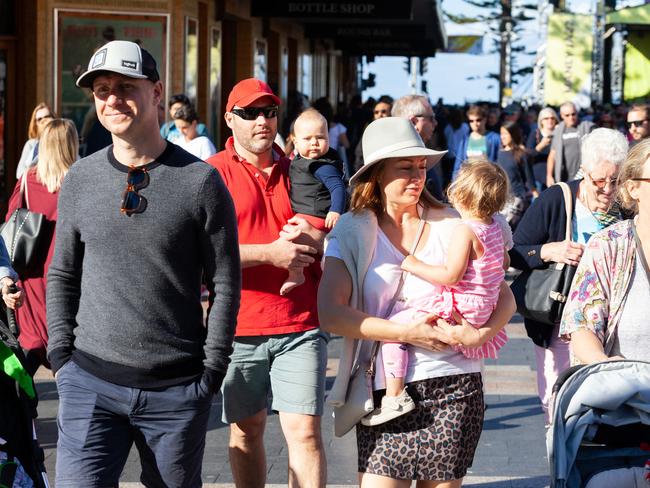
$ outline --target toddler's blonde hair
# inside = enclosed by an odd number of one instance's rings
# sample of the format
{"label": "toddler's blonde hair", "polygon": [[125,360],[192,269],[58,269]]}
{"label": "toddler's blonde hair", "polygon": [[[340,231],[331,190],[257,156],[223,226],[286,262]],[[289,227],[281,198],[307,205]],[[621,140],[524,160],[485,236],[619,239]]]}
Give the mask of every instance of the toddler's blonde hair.
{"label": "toddler's blonde hair", "polygon": [[500,211],[504,207],[509,195],[509,179],[504,170],[498,165],[483,158],[474,158],[464,162],[459,171],[456,178],[449,187],[447,192],[449,201],[455,206],[459,206],[478,218],[485,219]]}

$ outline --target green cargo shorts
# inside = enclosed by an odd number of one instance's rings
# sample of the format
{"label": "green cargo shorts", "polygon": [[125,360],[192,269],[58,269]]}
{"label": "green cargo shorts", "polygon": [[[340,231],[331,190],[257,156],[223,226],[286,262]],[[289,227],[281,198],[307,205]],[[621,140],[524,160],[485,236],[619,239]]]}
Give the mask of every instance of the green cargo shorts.
{"label": "green cargo shorts", "polygon": [[272,394],[271,407],[273,411],[321,416],[323,412],[327,358],[327,345],[330,335],[318,329],[313,329],[308,331],[281,335],[236,337],[233,345],[234,349],[222,387],[223,402],[222,421],[226,423],[234,423],[247,418],[268,407],[269,390]]}

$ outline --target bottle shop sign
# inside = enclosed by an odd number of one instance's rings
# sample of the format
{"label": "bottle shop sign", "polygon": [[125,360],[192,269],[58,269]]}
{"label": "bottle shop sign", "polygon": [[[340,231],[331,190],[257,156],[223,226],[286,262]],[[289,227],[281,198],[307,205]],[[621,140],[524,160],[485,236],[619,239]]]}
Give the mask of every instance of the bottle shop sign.
{"label": "bottle shop sign", "polygon": [[272,2],[265,0],[251,0],[251,15],[267,17],[290,17],[307,18],[311,17],[341,19],[411,19],[412,0],[397,2],[393,0],[372,0],[352,1],[348,0],[334,1],[298,0],[276,0]]}

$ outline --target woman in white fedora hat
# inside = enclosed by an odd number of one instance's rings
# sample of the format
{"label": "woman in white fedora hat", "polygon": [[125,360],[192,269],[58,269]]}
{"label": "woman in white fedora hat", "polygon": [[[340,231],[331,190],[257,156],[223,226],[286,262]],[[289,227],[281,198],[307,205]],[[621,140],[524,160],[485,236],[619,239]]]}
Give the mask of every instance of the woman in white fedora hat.
{"label": "woman in white fedora hat", "polygon": [[[361,487],[409,487],[412,480],[418,480],[417,487],[459,488],[472,461],[482,428],[484,408],[480,360],[470,359],[448,346],[455,343],[448,333],[449,325],[429,316],[420,322],[407,325],[390,322],[384,318],[404,307],[408,300],[435,292],[433,284],[410,277],[401,287],[401,263],[410,252],[428,264],[444,263],[446,245],[458,220],[458,213],[431,196],[425,189],[426,170],[438,162],[444,153],[426,148],[413,126],[407,119],[389,117],[373,121],[365,131],[362,140],[364,166],[351,177],[352,193],[350,211],[341,217],[335,229],[328,235],[323,274],[318,295],[319,318],[323,329],[346,337],[337,378],[327,401],[335,405],[345,403],[346,392],[357,349],[369,341],[401,342],[408,345],[409,352],[406,388],[414,406],[396,404],[397,409],[412,410],[377,426],[357,425],[358,467]],[[497,307],[485,326],[497,330],[503,327],[514,313],[515,302],[505,281],[501,287]],[[374,385],[375,405],[381,400],[385,386],[382,361],[377,358]],[[472,327],[464,321],[459,327]]]}

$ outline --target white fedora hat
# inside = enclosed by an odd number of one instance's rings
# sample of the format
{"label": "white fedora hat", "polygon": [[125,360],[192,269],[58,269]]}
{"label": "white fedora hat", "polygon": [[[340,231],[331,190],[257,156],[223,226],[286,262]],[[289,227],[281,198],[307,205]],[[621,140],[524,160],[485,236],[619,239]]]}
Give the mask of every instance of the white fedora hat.
{"label": "white fedora hat", "polygon": [[362,145],[364,164],[350,179],[350,186],[354,185],[362,174],[378,162],[388,158],[403,157],[401,158],[427,156],[427,170],[435,165],[447,151],[438,151],[427,148],[412,123],[407,119],[399,117],[384,117],[370,123],[364,132],[362,138]]}

